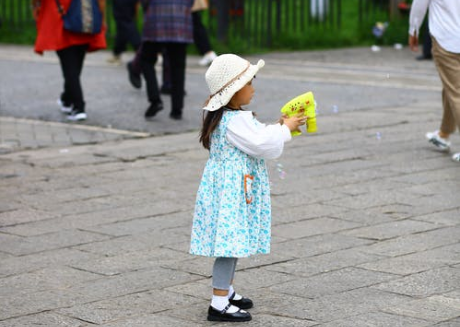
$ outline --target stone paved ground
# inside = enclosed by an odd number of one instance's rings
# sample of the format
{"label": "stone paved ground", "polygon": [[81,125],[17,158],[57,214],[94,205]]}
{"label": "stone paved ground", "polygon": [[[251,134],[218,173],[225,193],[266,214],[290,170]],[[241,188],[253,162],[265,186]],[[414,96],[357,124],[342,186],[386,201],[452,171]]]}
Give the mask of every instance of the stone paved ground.
{"label": "stone paved ground", "polygon": [[[459,327],[460,319],[460,167],[446,155],[432,150],[424,139],[424,132],[437,128],[440,115],[440,85],[432,62],[416,62],[408,51],[385,50],[374,54],[368,48],[318,52],[266,54],[267,66],[256,79],[257,96],[254,105],[262,121],[276,120],[280,104],[303,90],[314,90],[319,105],[318,134],[295,137],[279,160],[270,163],[273,198],[273,243],[271,255],[240,260],[235,282],[237,291],[254,299],[253,320],[247,326],[395,327]],[[92,55],[85,70],[85,85],[98,85],[101,71],[108,71],[117,92],[126,91],[121,100],[102,85],[99,103],[91,91],[86,92],[93,105],[88,123],[67,125],[53,107],[54,90],[45,89],[46,73],[57,75],[54,59],[38,59],[31,56],[28,48],[7,47],[0,50],[0,150],[0,327],[49,326],[103,326],[112,327],[165,326],[215,326],[204,319],[210,296],[210,273],[212,260],[187,254],[195,192],[208,153],[198,145],[199,105],[206,91],[200,79],[204,70],[192,63],[198,58],[189,58],[187,109],[184,122],[171,122],[164,111],[153,123],[141,121],[145,98],[122,86],[126,82],[123,68],[104,65],[105,53]],[[453,136],[454,150],[460,151],[460,136]],[[131,103],[129,116],[119,101]],[[278,174],[281,164],[286,175]],[[17,85],[21,71],[22,86]]]}

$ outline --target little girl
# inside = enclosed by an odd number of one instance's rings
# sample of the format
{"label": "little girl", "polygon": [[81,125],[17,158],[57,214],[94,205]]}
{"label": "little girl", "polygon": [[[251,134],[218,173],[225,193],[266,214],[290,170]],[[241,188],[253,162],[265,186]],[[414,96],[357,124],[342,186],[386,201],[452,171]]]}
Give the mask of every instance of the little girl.
{"label": "little girl", "polygon": [[236,293],[233,287],[233,279],[238,258],[247,257],[260,253],[265,254],[270,252],[271,226],[271,211],[269,179],[264,159],[274,159],[281,155],[285,143],[291,139],[291,131],[297,130],[299,126],[305,123],[306,117],[281,117],[279,124],[265,125],[256,120],[252,112],[246,111],[241,107],[249,104],[254,94],[252,81],[259,69],[265,65],[262,59],[255,66],[240,57],[232,54],[225,54],[216,58],[207,71],[205,76],[211,94],[204,108],[206,113],[200,135],[200,141],[210,152],[210,157],[206,164],[197,195],[192,231],[190,254],[215,257],[212,278],[213,295],[207,318],[211,321],[251,321],[251,314],[241,309],[250,309],[253,305],[252,301]]}

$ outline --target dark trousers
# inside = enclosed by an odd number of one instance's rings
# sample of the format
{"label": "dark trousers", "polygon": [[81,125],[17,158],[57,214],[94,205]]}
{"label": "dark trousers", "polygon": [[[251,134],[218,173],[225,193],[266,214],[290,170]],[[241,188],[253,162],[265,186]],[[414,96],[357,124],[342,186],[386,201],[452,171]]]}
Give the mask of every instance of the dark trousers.
{"label": "dark trousers", "polygon": [[135,21],[136,7],[138,0],[113,0],[113,13],[116,24],[116,33],[114,47],[113,51],[114,55],[119,55],[123,52],[127,50],[127,45],[130,44],[136,52],[139,47],[141,43],[141,38]]}
{"label": "dark trousers", "polygon": [[193,34],[194,42],[199,51],[201,55],[203,55],[212,50],[209,39],[207,31],[201,20],[201,11],[197,11],[192,13],[193,30]]}
{"label": "dark trousers", "polygon": [[432,46],[432,41],[431,36],[429,32],[429,29],[428,20],[425,25],[424,30],[422,54],[424,58],[432,58],[432,52],[431,54]]}
{"label": "dark trousers", "polygon": [[142,43],[140,58],[142,74],[143,74],[147,85],[147,95],[149,102],[154,104],[161,102],[157,78],[154,66],[157,60],[157,55],[165,48],[165,54],[170,65],[171,91],[171,96],[172,108],[171,113],[176,114],[181,114],[184,104],[185,69],[186,67],[186,50],[187,44],[183,43],[175,43],[169,42],[167,43],[147,42]]}
{"label": "dark trousers", "polygon": [[88,46],[86,45],[79,45],[73,46],[57,51],[64,80],[64,90],[61,96],[61,100],[67,107],[73,106],[74,110],[84,112],[85,110],[85,104],[83,96],[83,91],[81,85],[80,78],[82,71],[86,52]]}

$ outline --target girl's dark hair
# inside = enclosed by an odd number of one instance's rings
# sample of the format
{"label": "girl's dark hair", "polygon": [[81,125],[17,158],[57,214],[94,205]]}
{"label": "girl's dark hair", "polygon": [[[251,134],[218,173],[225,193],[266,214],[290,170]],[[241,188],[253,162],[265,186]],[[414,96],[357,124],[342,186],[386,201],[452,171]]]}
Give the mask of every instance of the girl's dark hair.
{"label": "girl's dark hair", "polygon": [[221,120],[224,112],[225,111],[224,107],[223,107],[215,111],[209,111],[203,112],[203,122],[199,140],[203,147],[209,150],[211,141],[211,135],[217,127]]}

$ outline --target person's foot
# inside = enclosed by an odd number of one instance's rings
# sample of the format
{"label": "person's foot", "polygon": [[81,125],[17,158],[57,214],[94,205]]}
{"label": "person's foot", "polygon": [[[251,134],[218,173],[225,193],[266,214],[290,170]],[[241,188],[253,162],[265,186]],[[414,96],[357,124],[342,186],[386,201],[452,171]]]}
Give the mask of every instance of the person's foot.
{"label": "person's foot", "polygon": [[146,119],[149,119],[154,117],[157,113],[163,109],[163,104],[160,102],[154,104],[152,103],[147,109],[147,110],[144,115]]}
{"label": "person's foot", "polygon": [[86,113],[81,111],[73,110],[66,118],[67,120],[72,121],[82,121],[87,119],[87,115]]}
{"label": "person's foot", "polygon": [[131,84],[134,88],[140,89],[142,85],[142,82],[141,75],[135,72],[132,66],[132,62],[128,62],[127,67],[129,78],[129,80]]}
{"label": "person's foot", "polygon": [[235,322],[239,322],[250,321],[252,318],[250,313],[229,304],[221,311],[216,309],[211,306],[209,307],[208,312],[207,321],[220,321]]}
{"label": "person's foot", "polygon": [[113,55],[113,56],[107,59],[107,63],[116,65],[120,65],[122,64],[121,59],[119,55]]}
{"label": "person's foot", "polygon": [[437,149],[441,151],[447,152],[451,149],[450,148],[451,143],[446,139],[439,136],[439,131],[436,131],[432,132],[427,132],[426,137],[430,143],[432,143]]}
{"label": "person's foot", "polygon": [[236,295],[235,291],[229,298],[229,303],[242,309],[249,309],[253,307],[253,302],[251,299],[243,297],[244,296],[239,296],[239,299],[235,299]]}
{"label": "person's foot", "polygon": [[460,151],[459,153],[455,153],[452,157],[452,159],[453,161],[460,162]]}
{"label": "person's foot", "polygon": [[420,55],[416,57],[416,60],[420,61],[423,60],[431,60],[432,58],[432,56],[430,56]]}
{"label": "person's foot", "polygon": [[59,98],[57,101],[57,103],[61,112],[66,114],[70,114],[71,113],[73,108],[72,105],[68,106],[65,105],[63,101]]}
{"label": "person's foot", "polygon": [[213,60],[217,57],[217,54],[213,51],[209,51],[211,52],[206,53],[199,62],[199,65],[203,66],[207,66],[211,64]]}
{"label": "person's foot", "polygon": [[182,113],[171,112],[170,114],[170,118],[174,120],[181,120],[182,118]]}

